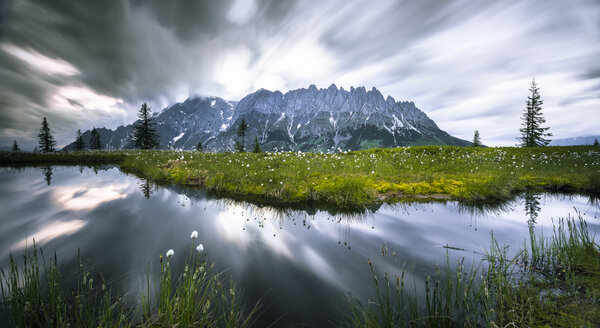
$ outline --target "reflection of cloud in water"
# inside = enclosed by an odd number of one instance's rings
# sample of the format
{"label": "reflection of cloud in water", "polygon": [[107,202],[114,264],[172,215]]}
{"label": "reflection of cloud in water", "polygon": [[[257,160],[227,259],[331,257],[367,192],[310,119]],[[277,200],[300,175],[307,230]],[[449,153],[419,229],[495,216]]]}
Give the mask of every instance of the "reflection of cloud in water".
{"label": "reflection of cloud in water", "polygon": [[345,286],[341,283],[340,274],[335,271],[332,266],[328,264],[323,255],[317,252],[314,248],[307,245],[302,246],[302,251],[303,259],[296,259],[298,264],[304,264],[311,268],[317,275],[328,280],[328,282],[342,288]]}
{"label": "reflection of cloud in water", "polygon": [[94,187],[90,188],[81,186],[73,186],[57,187],[53,190],[55,202],[67,210],[72,210],[76,211],[85,210],[90,210],[95,208],[100,204],[127,197],[127,194],[122,191],[128,186],[126,185],[110,185],[102,187]]}
{"label": "reflection of cloud in water", "polygon": [[39,230],[25,240],[22,241],[15,244],[10,248],[13,250],[18,250],[23,249],[27,246],[32,246],[34,239],[37,246],[41,246],[57,238],[70,235],[82,229],[87,223],[81,220],[73,220],[69,221],[64,221],[54,222],[44,226]]}
{"label": "reflection of cloud in water", "polygon": [[[248,211],[248,207],[237,205],[230,205],[224,210],[217,214],[215,221],[217,231],[222,237],[231,242],[237,244],[245,251],[252,241],[258,241],[264,244],[275,253],[285,256],[289,258],[293,258],[292,253],[288,245],[292,244],[296,241],[296,237],[284,230],[279,229],[281,224],[269,217],[267,213],[260,213],[253,211]],[[262,220],[261,226],[258,227],[249,223],[248,219],[255,219]],[[263,221],[264,217],[270,218]]]}

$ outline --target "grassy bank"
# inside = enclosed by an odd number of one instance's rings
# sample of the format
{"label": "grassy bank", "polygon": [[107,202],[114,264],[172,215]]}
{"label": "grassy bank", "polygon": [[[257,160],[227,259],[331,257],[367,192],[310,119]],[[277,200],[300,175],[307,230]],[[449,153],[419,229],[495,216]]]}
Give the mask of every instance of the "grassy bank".
{"label": "grassy bank", "polygon": [[382,149],[332,154],[308,153],[205,153],[186,151],[131,151],[36,154],[4,153],[0,155],[0,165],[53,164],[80,164],[109,163],[120,164],[123,170],[161,184],[173,183],[185,186],[202,188],[216,195],[268,204],[287,206],[314,204],[342,209],[359,209],[382,202],[449,199],[470,202],[505,200],[524,190],[570,192],[600,195],[600,148],[591,146],[527,148],[472,148],[424,146],[389,149]]}
{"label": "grassy bank", "polygon": [[60,272],[56,254],[53,259],[47,261],[35,246],[25,252],[22,263],[18,263],[11,255],[9,266],[6,271],[2,268],[0,279],[1,292],[0,309],[5,317],[2,326],[31,327],[248,327],[258,309],[258,305],[251,309],[243,310],[234,282],[230,280],[229,285],[224,285],[222,277],[214,270],[214,266],[207,264],[204,257],[191,247],[182,273],[175,275],[176,270],[171,268],[171,255],[160,256],[158,273],[148,269],[139,304],[130,305],[125,303],[108,284],[100,279],[79,261],[79,269],[76,275],[76,281]]}
{"label": "grassy bank", "polygon": [[387,273],[382,276],[377,274],[369,259],[376,297],[365,305],[355,302],[351,304],[347,325],[355,327],[600,327],[600,250],[590,234],[585,223],[581,220],[561,220],[550,239],[544,239],[530,230],[531,244],[510,258],[507,254],[507,249],[499,245],[493,238],[484,265],[466,268],[461,261],[453,268],[447,259],[443,267],[425,278],[425,289],[419,293],[415,285],[405,281],[404,272],[398,277],[389,277]]}

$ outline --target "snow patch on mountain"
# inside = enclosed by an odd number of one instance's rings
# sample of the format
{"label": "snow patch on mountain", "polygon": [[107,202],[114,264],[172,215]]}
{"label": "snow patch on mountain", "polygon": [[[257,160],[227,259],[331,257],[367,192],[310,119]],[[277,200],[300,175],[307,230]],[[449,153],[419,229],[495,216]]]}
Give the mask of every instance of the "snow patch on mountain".
{"label": "snow patch on mountain", "polygon": [[185,132],[183,132],[181,133],[172,139],[172,142],[175,143],[181,138],[185,135]]}

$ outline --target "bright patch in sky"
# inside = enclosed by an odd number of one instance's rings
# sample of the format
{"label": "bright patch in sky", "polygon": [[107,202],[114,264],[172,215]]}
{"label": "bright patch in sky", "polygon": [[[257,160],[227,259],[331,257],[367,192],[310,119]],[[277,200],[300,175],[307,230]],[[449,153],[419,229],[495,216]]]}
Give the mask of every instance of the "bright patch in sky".
{"label": "bright patch in sky", "polygon": [[33,68],[41,72],[48,74],[57,74],[70,76],[78,74],[80,72],[69,63],[60,59],[54,59],[43,55],[33,50],[26,50],[10,44],[0,44],[0,49],[16,57],[25,62]]}
{"label": "bright patch in sky", "polygon": [[98,110],[110,112],[125,112],[118,105],[122,104],[123,100],[100,94],[89,88],[85,87],[67,86],[63,87],[60,87],[52,98],[55,108],[79,110]]}
{"label": "bright patch in sky", "polygon": [[254,0],[236,0],[227,15],[227,18],[230,22],[242,25],[248,22],[252,17],[255,13],[257,9],[256,4]]}

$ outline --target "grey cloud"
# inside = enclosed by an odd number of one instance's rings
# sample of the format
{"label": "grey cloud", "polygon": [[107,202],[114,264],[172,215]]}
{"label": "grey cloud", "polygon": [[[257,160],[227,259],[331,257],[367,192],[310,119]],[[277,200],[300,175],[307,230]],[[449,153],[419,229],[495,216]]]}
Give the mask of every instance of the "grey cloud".
{"label": "grey cloud", "polygon": [[[243,24],[228,21],[227,16],[235,1],[160,1],[124,0],[120,1],[8,0],[0,2],[0,44],[11,44],[72,65],[80,72],[73,76],[50,75],[38,72],[0,49],[0,144],[7,144],[14,131],[37,131],[41,115],[47,115],[66,139],[71,137],[72,131],[102,122],[113,128],[125,119],[133,119],[140,102],[149,101],[156,112],[164,105],[181,100],[191,94],[223,96],[226,88],[217,82],[216,71],[226,55],[239,48],[249,49],[251,58],[248,63],[251,74],[264,74],[260,66],[285,55],[295,41],[304,38],[313,38],[333,60],[327,70],[302,78],[278,75],[286,88],[305,87],[312,83],[328,85],[345,77],[355,85],[375,86],[399,100],[411,100],[433,117],[441,128],[451,127],[452,133],[470,139],[474,126],[454,124],[448,111],[456,111],[455,117],[471,122],[477,118],[494,118],[494,108],[510,108],[506,115],[519,116],[523,102],[512,95],[498,93],[515,91],[498,86],[511,81],[524,84],[534,76],[555,75],[576,76],[582,81],[600,78],[594,59],[600,55],[600,3],[581,0],[567,2],[461,1],[298,1],[256,0],[256,13]],[[87,115],[81,112],[67,113],[49,107],[49,99],[60,86],[85,86],[102,95],[123,100],[121,107],[128,112],[115,118],[103,117],[100,111]],[[457,105],[467,99],[480,99],[487,94],[497,101],[485,108],[463,108]],[[491,28],[490,35],[482,37],[478,32],[491,27],[499,28],[497,36]],[[494,132],[500,142],[513,132]],[[70,105],[79,108],[86,104],[70,98]],[[590,100],[573,97],[568,104]],[[586,126],[571,133],[588,133]],[[300,65],[291,69],[304,70]],[[531,46],[536,53],[527,52]]]}

